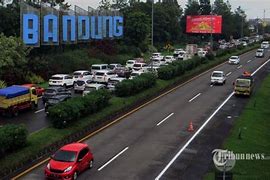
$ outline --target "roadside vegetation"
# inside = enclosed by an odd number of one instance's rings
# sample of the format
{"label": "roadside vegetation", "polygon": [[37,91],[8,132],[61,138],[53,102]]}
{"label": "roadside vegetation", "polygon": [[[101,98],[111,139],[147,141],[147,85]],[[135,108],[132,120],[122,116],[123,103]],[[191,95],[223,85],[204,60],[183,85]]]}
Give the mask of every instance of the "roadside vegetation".
{"label": "roadside vegetation", "polygon": [[[74,133],[79,132],[86,128],[90,127],[95,128],[97,124],[103,123],[102,121],[107,117],[112,117],[115,113],[123,111],[124,109],[145,99],[153,97],[160,92],[168,88],[185,81],[198,74],[227,60],[231,55],[239,55],[245,52],[249,51],[258,47],[258,45],[255,45],[248,47],[241,50],[237,49],[231,54],[226,53],[222,56],[211,59],[213,60],[206,59],[204,63],[193,67],[185,71],[185,73],[181,75],[176,75],[168,80],[157,79],[155,85],[137,93],[131,96],[125,97],[120,97],[114,96],[109,100],[108,105],[96,113],[89,116],[89,115],[80,116],[80,109],[72,110],[76,118],[71,120],[69,126],[58,126],[63,129],[58,129],[51,127],[46,128],[34,133],[29,135],[25,144],[27,145],[23,147],[10,154],[6,153],[4,157],[0,159],[1,169],[0,174],[5,174],[10,172],[10,170],[14,170],[28,162],[28,163],[32,160],[38,159],[44,156],[47,156],[46,152],[48,153],[53,144],[56,148],[60,141],[66,142],[66,138],[70,135]],[[54,123],[64,122],[57,119]],[[70,115],[71,112],[68,111],[64,116]],[[75,107],[77,108],[82,107],[81,111],[84,107],[80,105]],[[78,101],[75,97],[74,101],[76,101],[79,103],[83,103]],[[59,115],[56,109],[51,111],[56,111],[57,116]],[[62,108],[67,108],[65,107],[61,107],[59,111],[60,113]],[[69,106],[68,107],[72,109],[73,105]],[[78,117],[82,117],[79,120]],[[44,153],[44,148],[46,150]],[[62,106],[60,103],[59,106]],[[68,118],[72,118],[71,116]]]}
{"label": "roadside vegetation", "polygon": [[[265,160],[237,160],[235,166],[232,170],[233,174],[233,179],[241,180],[248,179],[269,179],[270,177],[269,166],[270,168],[270,161],[269,157],[270,153],[270,136],[269,131],[270,127],[269,118],[270,112],[268,107],[270,107],[270,76],[268,76],[263,82],[260,88],[254,96],[253,95],[240,117],[237,120],[229,136],[225,141],[223,145],[223,149],[227,149],[236,153],[255,153],[264,154]],[[204,179],[214,179],[214,173],[208,173]],[[239,139],[239,131],[241,128],[241,139]]]}

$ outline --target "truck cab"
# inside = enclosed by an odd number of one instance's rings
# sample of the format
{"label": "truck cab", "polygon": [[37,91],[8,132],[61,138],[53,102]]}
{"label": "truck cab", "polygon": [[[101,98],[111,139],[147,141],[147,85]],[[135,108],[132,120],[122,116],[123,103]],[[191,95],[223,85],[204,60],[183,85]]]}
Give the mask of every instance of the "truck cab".
{"label": "truck cab", "polygon": [[249,96],[253,93],[252,92],[254,81],[251,75],[246,73],[244,73],[244,74],[240,76],[235,80],[234,85],[234,89],[235,95],[240,95]]}

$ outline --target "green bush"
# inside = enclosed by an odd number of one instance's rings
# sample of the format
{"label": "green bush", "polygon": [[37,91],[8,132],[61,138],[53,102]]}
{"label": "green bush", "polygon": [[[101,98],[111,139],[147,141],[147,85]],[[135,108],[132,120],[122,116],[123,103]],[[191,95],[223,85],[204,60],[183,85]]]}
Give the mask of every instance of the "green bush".
{"label": "green bush", "polygon": [[25,79],[27,82],[28,83],[36,84],[40,84],[45,82],[44,79],[40,76],[33,73],[29,73],[26,77]]}
{"label": "green bush", "polygon": [[107,106],[110,98],[110,94],[108,91],[104,90],[101,90],[90,93],[84,97],[79,97],[73,98],[65,102],[56,105],[50,108],[49,109],[49,116],[50,120],[55,128],[64,128],[71,124],[71,123],[76,121],[80,118],[97,112],[99,110]]}
{"label": "green bush", "polygon": [[4,81],[0,80],[0,89],[3,88],[7,87],[6,86],[6,83]]}
{"label": "green bush", "polygon": [[5,125],[2,127],[0,127],[0,157],[6,154],[6,153],[14,151],[26,145],[27,139],[27,134],[28,134],[27,130],[24,125]]}
{"label": "green bush", "polygon": [[153,87],[156,83],[156,79],[157,79],[155,75],[151,73],[145,73],[131,80],[125,80],[120,83],[117,84],[115,92],[116,96],[123,97],[130,96],[138,93],[146,89]]}

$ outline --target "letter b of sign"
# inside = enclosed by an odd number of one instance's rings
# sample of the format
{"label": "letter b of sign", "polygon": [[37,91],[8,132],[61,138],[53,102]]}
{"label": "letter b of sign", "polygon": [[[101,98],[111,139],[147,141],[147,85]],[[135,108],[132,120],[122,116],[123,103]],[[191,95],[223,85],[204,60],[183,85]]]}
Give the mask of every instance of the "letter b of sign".
{"label": "letter b of sign", "polygon": [[34,14],[24,14],[23,17],[23,40],[25,44],[30,45],[34,45],[38,43],[39,25],[38,16]]}

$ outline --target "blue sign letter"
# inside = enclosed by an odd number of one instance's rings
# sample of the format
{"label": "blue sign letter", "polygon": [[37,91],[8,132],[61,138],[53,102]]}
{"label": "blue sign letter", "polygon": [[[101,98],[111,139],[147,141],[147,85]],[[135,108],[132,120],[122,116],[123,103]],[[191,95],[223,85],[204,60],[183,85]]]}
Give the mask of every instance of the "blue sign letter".
{"label": "blue sign letter", "polygon": [[[91,18],[91,37],[94,39],[102,39],[102,16],[98,16],[97,19],[98,17],[98,22],[96,22],[96,18],[97,17],[93,16]],[[98,33],[96,35],[96,31],[97,29]],[[95,24],[98,23],[97,25]]]}
{"label": "blue sign letter", "polygon": [[[56,16],[52,14],[44,16],[44,42],[48,43],[49,42],[49,38],[52,38],[53,43],[57,43],[58,41],[58,23],[57,16]],[[52,22],[52,28],[50,28],[50,22]],[[49,30],[52,29],[52,31]]]}
{"label": "blue sign letter", "polygon": [[78,16],[78,40],[89,40],[90,38],[90,26],[89,17],[87,16]]}
{"label": "blue sign letter", "polygon": [[113,22],[114,26],[114,35],[115,37],[119,37],[123,36],[123,17],[119,16],[115,16],[114,19],[114,24]]}
{"label": "blue sign letter", "polygon": [[[103,16],[103,37],[106,37],[113,38],[113,18],[110,16]],[[107,27],[107,23],[108,21],[108,25]],[[108,37],[107,35],[108,33]]]}
{"label": "blue sign letter", "polygon": [[26,45],[34,45],[39,44],[39,29],[38,16],[34,14],[23,14],[23,40]]}
{"label": "blue sign letter", "polygon": [[[75,42],[76,40],[76,20],[75,16],[71,16],[65,15],[61,18],[63,18],[63,42],[68,42],[68,38],[71,42]],[[69,38],[68,37],[68,33],[70,33],[70,38]],[[68,27],[69,22],[70,24]]]}

